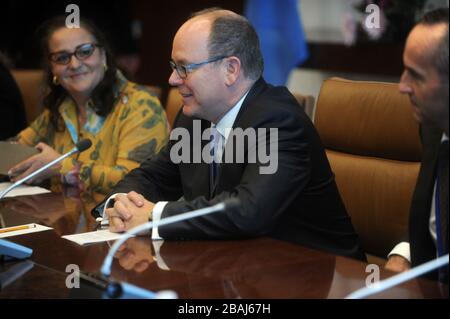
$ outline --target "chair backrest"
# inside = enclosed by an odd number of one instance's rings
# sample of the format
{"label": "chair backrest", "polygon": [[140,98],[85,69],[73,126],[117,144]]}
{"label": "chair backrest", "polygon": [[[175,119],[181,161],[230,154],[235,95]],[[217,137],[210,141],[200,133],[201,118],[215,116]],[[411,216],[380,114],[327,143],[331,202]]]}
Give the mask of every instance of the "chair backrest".
{"label": "chair backrest", "polygon": [[169,92],[166,105],[166,110],[165,108],[167,118],[171,129],[173,126],[176,116],[181,108],[182,106],[182,98],[177,88],[170,88]]}
{"label": "chair backrest", "polygon": [[28,70],[12,70],[12,74],[20,90],[25,106],[27,121],[30,124],[42,111],[42,101],[44,89],[43,80],[44,72],[39,69],[30,69]]}
{"label": "chair backrest", "polygon": [[318,99],[315,112],[315,124],[326,149],[329,160],[336,177],[337,184],[345,205],[367,253],[383,258],[395,244],[407,231],[411,199],[420,166],[421,150],[418,125],[412,115],[409,99],[398,92],[398,85],[391,83],[352,81],[335,78],[324,81]]}
{"label": "chair backrest", "polygon": [[313,119],[314,111],[315,100],[314,96],[310,95],[304,95],[297,93],[292,93],[294,97],[295,97],[297,101],[311,120]]}

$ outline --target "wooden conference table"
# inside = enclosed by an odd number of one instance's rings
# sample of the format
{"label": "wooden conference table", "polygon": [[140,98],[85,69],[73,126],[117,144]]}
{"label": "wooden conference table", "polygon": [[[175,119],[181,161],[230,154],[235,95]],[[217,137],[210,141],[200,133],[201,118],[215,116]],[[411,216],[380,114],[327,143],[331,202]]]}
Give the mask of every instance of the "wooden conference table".
{"label": "wooden conference table", "polygon": [[[343,298],[355,290],[365,286],[366,278],[370,273],[366,271],[367,264],[351,259],[329,254],[286,242],[265,238],[237,241],[166,241],[157,249],[148,237],[131,238],[113,260],[112,279],[123,281],[154,291],[173,290],[183,299],[202,298]],[[77,265],[83,274],[97,274],[111,244],[105,243],[81,246],[60,237],[64,235],[90,231],[97,226],[89,211],[102,196],[78,195],[66,195],[53,193],[4,199],[0,204],[0,221],[9,227],[34,221],[54,228],[52,230],[8,238],[8,240],[33,248],[33,254],[28,261],[0,263],[0,275],[15,266],[20,267],[24,264],[30,268],[25,274],[0,289],[0,298],[81,298],[100,297],[94,290],[87,288],[67,288],[66,280],[71,271],[66,272],[67,265]],[[442,287],[436,283],[422,279],[409,282],[373,297],[380,298],[448,298],[448,286]],[[382,279],[393,275],[389,272],[380,268],[380,275]]]}

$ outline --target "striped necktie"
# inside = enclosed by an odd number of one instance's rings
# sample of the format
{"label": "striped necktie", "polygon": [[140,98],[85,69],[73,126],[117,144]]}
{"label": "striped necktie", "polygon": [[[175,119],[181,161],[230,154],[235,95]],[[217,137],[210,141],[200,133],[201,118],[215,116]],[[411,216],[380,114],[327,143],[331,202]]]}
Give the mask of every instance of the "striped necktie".
{"label": "striped necktie", "polygon": [[217,178],[219,174],[219,169],[221,161],[223,150],[223,136],[221,134],[214,124],[211,128],[211,148],[210,153],[212,158],[211,169],[211,187],[213,190],[216,182],[217,182]]}

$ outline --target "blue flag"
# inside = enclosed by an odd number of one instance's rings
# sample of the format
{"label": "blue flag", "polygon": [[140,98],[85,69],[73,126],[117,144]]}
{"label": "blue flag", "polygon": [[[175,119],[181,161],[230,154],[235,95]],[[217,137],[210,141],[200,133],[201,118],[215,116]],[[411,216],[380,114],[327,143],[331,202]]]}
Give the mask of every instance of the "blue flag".
{"label": "blue flag", "polygon": [[308,50],[302,26],[300,17],[297,10],[298,0],[247,0],[245,11],[245,15],[255,28],[259,36],[261,44],[261,48],[265,64],[264,78],[270,83],[276,85],[286,85],[290,71],[308,58]]}

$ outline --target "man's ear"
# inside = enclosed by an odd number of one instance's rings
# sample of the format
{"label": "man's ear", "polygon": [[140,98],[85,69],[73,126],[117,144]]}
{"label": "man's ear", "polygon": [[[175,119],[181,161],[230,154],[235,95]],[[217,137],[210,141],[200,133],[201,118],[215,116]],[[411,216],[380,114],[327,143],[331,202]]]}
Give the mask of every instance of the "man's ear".
{"label": "man's ear", "polygon": [[231,86],[236,82],[240,75],[242,70],[241,69],[241,63],[240,59],[234,56],[233,56],[226,58],[225,62],[226,74],[226,84],[227,86]]}

